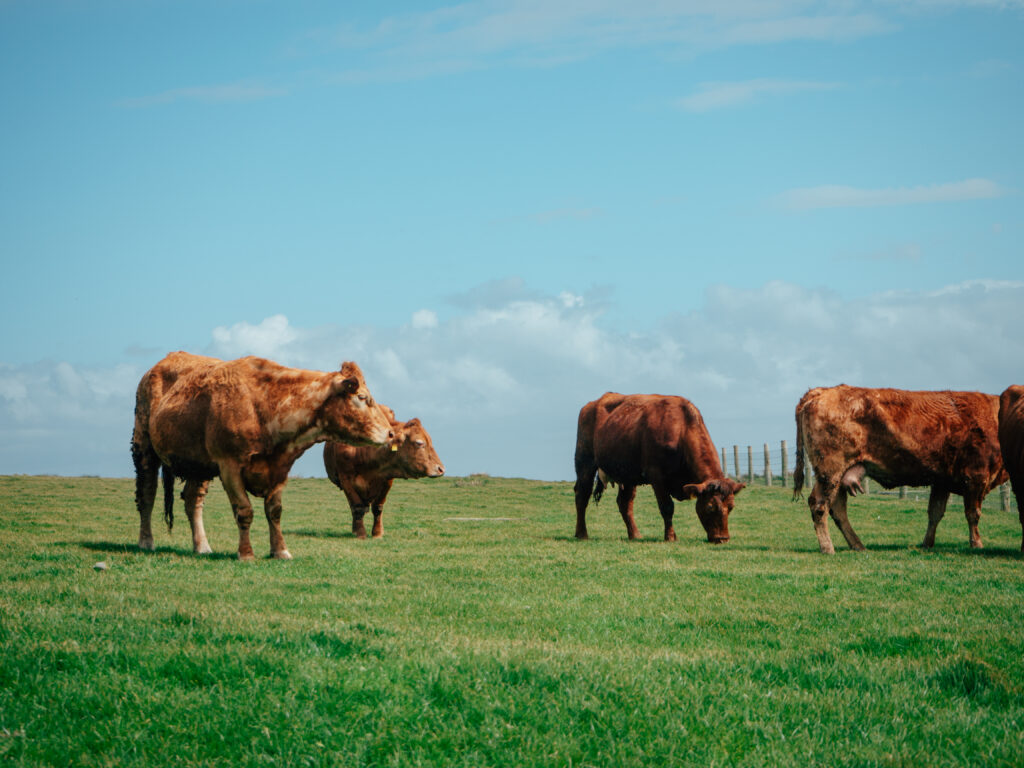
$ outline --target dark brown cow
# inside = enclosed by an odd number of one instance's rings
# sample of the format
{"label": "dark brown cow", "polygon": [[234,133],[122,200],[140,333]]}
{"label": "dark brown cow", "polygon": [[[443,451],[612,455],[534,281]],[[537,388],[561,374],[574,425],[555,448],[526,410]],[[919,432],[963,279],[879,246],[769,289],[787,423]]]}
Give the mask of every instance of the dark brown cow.
{"label": "dark brown cow", "polygon": [[269,525],[272,558],[290,558],[280,526],[282,493],[292,464],[311,445],[329,438],[359,443],[385,443],[393,434],[387,419],[372,400],[358,365],[346,361],[339,372],[328,373],[289,368],[254,356],[228,362],[178,351],[167,356],[143,376],[137,391],[132,451],[136,472],[136,502],[140,515],[139,548],[153,550],[151,519],[159,471],[163,468],[165,485],[165,516],[170,526],[173,476],[185,479],[183,494],[196,553],[210,553],[202,520],[203,503],[211,478],[219,476],[230,500],[239,531],[238,558],[254,559],[249,533],[254,513],[246,492],[262,497]]}
{"label": "dark brown cow", "polygon": [[344,492],[352,512],[352,530],[357,538],[367,538],[363,518],[368,509],[372,509],[373,516],[372,537],[379,538],[383,536],[382,516],[384,503],[395,479],[411,479],[443,476],[445,469],[433,447],[431,438],[418,419],[402,422],[396,421],[390,408],[380,407],[388,415],[395,437],[390,446],[369,446],[357,447],[329,440],[324,447],[324,463],[329,479]]}
{"label": "dark brown cow", "polygon": [[824,514],[830,513],[852,550],[864,550],[847,517],[847,497],[863,491],[860,480],[866,475],[889,489],[900,485],[931,486],[928,510],[928,527],[921,547],[933,547],[938,524],[943,517],[950,492],[963,495],[971,547],[982,547],[978,525],[981,503],[987,493],[1005,479],[997,438],[998,397],[977,392],[923,391],[840,386],[810,389],[796,406],[797,440],[794,499],[801,496],[805,450],[817,479],[808,501],[821,553],[835,553]]}
{"label": "dark brown cow", "polygon": [[579,416],[575,460],[577,480],[574,488],[577,517],[576,539],[588,539],[585,514],[591,494],[598,501],[604,488],[605,480],[597,476],[599,471],[610,481],[618,484],[617,504],[630,540],[641,538],[632,513],[637,485],[652,485],[664,523],[664,539],[673,542],[676,538],[672,523],[674,508],[673,498],[680,500],[696,498],[696,511],[710,542],[721,543],[729,540],[728,516],[734,505],[734,495],[746,486],[724,476],[715,449],[699,411],[690,401],[678,396],[646,395],[624,395],[610,392],[582,407]]}
{"label": "dark brown cow", "polygon": [[1024,501],[1024,386],[1014,385],[1006,389],[1000,397],[999,420],[998,434],[1002,457],[1017,503],[1019,516],[1022,526],[1022,551],[1024,551],[1024,507],[1021,502]]}

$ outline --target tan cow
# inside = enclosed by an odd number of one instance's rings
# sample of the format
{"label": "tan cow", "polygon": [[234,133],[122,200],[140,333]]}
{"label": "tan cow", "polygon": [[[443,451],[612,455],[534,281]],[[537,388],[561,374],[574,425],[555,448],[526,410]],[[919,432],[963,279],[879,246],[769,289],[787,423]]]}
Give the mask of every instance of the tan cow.
{"label": "tan cow", "polygon": [[933,547],[937,527],[943,516],[950,493],[963,495],[971,547],[982,547],[978,526],[981,503],[987,493],[1006,479],[997,438],[998,397],[977,392],[917,391],[840,386],[810,389],[796,406],[797,442],[794,499],[800,497],[804,479],[804,454],[805,450],[817,479],[808,501],[821,553],[835,553],[824,514],[830,513],[852,550],[865,549],[849,522],[846,497],[863,491],[861,481],[866,475],[889,489],[900,485],[931,486],[928,509],[928,527],[921,547]]}
{"label": "tan cow", "polygon": [[1002,393],[1000,400],[998,436],[1003,460],[1017,502],[1019,518],[1022,525],[1022,551],[1024,551],[1024,495],[1024,386],[1012,385]]}
{"label": "tan cow", "polygon": [[418,419],[402,422],[396,421],[390,408],[381,406],[391,423],[396,436],[389,446],[353,446],[329,440],[324,447],[324,464],[329,479],[345,493],[352,515],[352,530],[357,538],[367,538],[363,520],[368,508],[373,510],[372,538],[383,537],[382,516],[384,503],[395,479],[411,479],[443,476],[445,469],[433,447],[431,438]]}
{"label": "tan cow", "polygon": [[139,548],[153,550],[151,519],[159,471],[163,468],[165,484],[165,516],[170,526],[173,476],[185,479],[183,494],[196,553],[210,553],[202,519],[203,502],[211,479],[219,476],[230,500],[239,531],[238,557],[243,560],[254,559],[249,533],[254,513],[247,493],[262,497],[270,531],[271,557],[290,559],[281,530],[282,494],[292,464],[309,447],[328,438],[361,444],[386,442],[394,435],[387,419],[372,400],[358,365],[346,361],[339,372],[326,373],[285,367],[262,358],[246,357],[231,362],[175,351],[143,375],[137,391],[132,451],[136,472],[136,502],[140,517]]}

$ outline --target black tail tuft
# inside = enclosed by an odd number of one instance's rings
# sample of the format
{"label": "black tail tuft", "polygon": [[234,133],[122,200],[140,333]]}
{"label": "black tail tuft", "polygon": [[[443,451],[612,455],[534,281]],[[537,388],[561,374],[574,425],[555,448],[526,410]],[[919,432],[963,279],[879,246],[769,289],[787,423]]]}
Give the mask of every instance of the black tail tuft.
{"label": "black tail tuft", "polygon": [[166,465],[162,465],[161,469],[164,494],[164,517],[169,533],[173,527],[174,475],[170,467]]}

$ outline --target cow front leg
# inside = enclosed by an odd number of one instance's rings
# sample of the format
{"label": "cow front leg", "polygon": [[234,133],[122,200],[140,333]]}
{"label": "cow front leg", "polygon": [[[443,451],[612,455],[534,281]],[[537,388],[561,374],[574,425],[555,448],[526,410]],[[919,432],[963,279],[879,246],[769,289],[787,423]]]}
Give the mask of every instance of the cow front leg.
{"label": "cow front leg", "polygon": [[829,507],[826,488],[821,481],[819,473],[818,478],[811,493],[808,497],[808,505],[810,509],[815,532],[819,545],[819,549],[822,554],[834,554],[835,550],[831,539],[826,517]]}
{"label": "cow front leg", "polygon": [[264,504],[265,513],[269,527],[271,551],[270,556],[276,559],[293,559],[286,547],[281,526],[283,485],[274,488],[265,498]]}
{"label": "cow front leg", "polygon": [[921,548],[932,548],[935,543],[937,528],[945,513],[950,491],[931,486],[928,504],[928,525],[924,539],[921,544]]}
{"label": "cow front leg", "polygon": [[592,493],[597,470],[596,466],[576,466],[577,478],[574,488],[576,515],[576,523],[575,538],[585,540],[589,538],[586,523],[586,509]]}
{"label": "cow front leg", "polygon": [[195,554],[211,554],[212,550],[208,542],[203,521],[203,513],[205,497],[208,491],[209,481],[186,480],[181,496],[185,506],[185,511],[191,527],[193,544],[193,550]]}
{"label": "cow front leg", "polygon": [[352,519],[352,532],[355,537],[359,539],[366,539],[366,533],[364,523],[364,517],[368,509],[368,505],[351,505]]}
{"label": "cow front leg", "polygon": [[1022,536],[1021,551],[1024,552],[1024,506],[1022,506],[1022,494],[1018,493],[1016,489],[1014,489],[1014,495],[1018,508],[1019,518],[1022,529]]}
{"label": "cow front leg", "polygon": [[620,484],[617,496],[617,503],[620,514],[626,526],[628,539],[632,540],[642,539],[635,522],[633,509],[636,490],[636,486]]}
{"label": "cow front leg", "polygon": [[661,484],[652,486],[654,491],[660,512],[663,518],[664,524],[664,541],[676,541],[677,539],[673,526],[674,503],[669,493]]}
{"label": "cow front leg", "polygon": [[851,549],[855,551],[863,551],[865,548],[861,541],[853,529],[848,519],[847,508],[848,495],[845,487],[841,485],[836,493],[834,501],[830,506],[830,515],[839,528]]}
{"label": "cow front leg", "polygon": [[254,515],[253,509],[245,489],[240,470],[235,464],[220,464],[220,473],[221,481],[231,503],[233,513],[239,532],[238,556],[239,560],[247,561],[255,559],[250,538],[250,530]]}
{"label": "cow front leg", "polygon": [[981,514],[981,504],[983,499],[984,493],[973,489],[969,489],[963,496],[964,501],[965,515],[967,520],[969,531],[969,543],[971,548],[981,549],[983,546],[982,540],[980,534],[979,525]]}
{"label": "cow front leg", "polygon": [[383,507],[381,503],[374,503],[372,506],[373,517],[372,536],[374,538],[382,538],[383,534],[383,525],[382,521]]}

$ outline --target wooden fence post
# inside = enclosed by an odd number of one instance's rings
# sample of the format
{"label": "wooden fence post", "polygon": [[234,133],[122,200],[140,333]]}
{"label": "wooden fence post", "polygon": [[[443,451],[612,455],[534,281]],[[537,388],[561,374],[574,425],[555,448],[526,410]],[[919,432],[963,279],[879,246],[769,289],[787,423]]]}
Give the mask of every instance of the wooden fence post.
{"label": "wooden fence post", "polygon": [[907,486],[901,485],[899,488],[899,498],[904,500],[907,496]]}
{"label": "wooden fence post", "polygon": [[724,475],[728,475],[727,469],[726,456],[726,449],[724,444],[721,449],[721,465],[722,471]]}
{"label": "wooden fence post", "polygon": [[734,444],[733,449],[734,466],[735,474],[735,479],[740,480],[741,476],[739,460],[739,453],[738,446]]}
{"label": "wooden fence post", "polygon": [[770,463],[770,455],[768,443],[764,443],[764,469],[765,483],[766,487],[771,487],[772,483],[772,477]]}
{"label": "wooden fence post", "polygon": [[752,484],[754,479],[753,467],[752,462],[752,446],[748,445],[747,447],[748,471],[748,484]]}
{"label": "wooden fence post", "polygon": [[787,441],[782,439],[781,444],[781,487],[787,487],[788,461]]}
{"label": "wooden fence post", "polygon": [[863,483],[864,493],[867,494],[871,493],[870,481],[869,477],[865,475],[863,479]]}
{"label": "wooden fence post", "polygon": [[1009,513],[1011,509],[1010,502],[1010,484],[1007,481],[1000,486],[1000,491],[1001,507],[1003,512]]}

